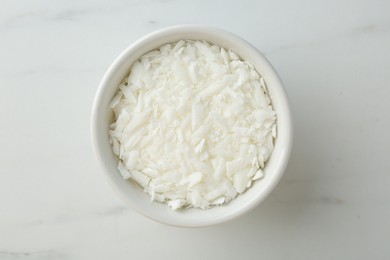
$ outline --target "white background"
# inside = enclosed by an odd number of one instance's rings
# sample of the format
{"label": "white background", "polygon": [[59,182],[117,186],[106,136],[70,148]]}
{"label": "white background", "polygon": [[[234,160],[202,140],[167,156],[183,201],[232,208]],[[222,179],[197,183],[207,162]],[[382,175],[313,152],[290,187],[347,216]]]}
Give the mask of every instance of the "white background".
{"label": "white background", "polygon": [[[47,0],[23,1],[1,0],[0,21],[0,259],[334,259],[390,259],[390,211],[390,14],[390,1],[176,1],[172,0],[72,1]],[[112,61],[124,48],[143,35],[165,26],[184,23],[208,24],[231,31],[246,39],[263,52],[279,72],[289,96],[295,123],[295,141],[290,162],[283,178],[270,197],[250,214],[228,223],[214,227],[193,229],[176,228],[152,222],[125,206],[113,193],[103,179],[91,149],[89,128],[92,102],[100,79]]]}

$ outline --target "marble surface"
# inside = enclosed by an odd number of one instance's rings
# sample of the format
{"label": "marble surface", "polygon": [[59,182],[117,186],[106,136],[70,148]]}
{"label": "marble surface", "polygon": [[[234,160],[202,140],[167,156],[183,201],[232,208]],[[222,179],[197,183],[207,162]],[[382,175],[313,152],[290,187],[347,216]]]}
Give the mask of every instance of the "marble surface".
{"label": "marble surface", "polygon": [[[0,16],[0,259],[333,259],[390,259],[390,213],[390,112],[390,1],[202,1],[146,0],[98,1],[54,0],[19,1],[1,0]],[[144,34],[163,27],[183,23],[208,24],[228,30],[248,40],[264,53],[280,73],[290,98],[295,121],[295,141],[291,159],[283,179],[269,198],[251,213],[234,221],[214,227],[193,229],[176,228],[152,222],[125,206],[113,193],[103,179],[91,149],[89,127],[92,102],[100,79],[111,62],[125,47]]]}

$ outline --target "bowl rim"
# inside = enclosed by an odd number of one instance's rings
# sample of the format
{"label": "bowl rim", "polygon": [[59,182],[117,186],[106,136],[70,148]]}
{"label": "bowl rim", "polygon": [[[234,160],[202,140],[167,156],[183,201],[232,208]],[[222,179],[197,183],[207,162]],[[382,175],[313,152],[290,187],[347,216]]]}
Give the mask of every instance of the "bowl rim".
{"label": "bowl rim", "polygon": [[[128,205],[134,210],[152,220],[168,225],[184,227],[197,227],[214,225],[234,219],[247,213],[259,205],[262,201],[266,199],[278,183],[286,168],[291,153],[293,140],[293,124],[291,111],[286,92],[279,76],[271,64],[260,51],[248,42],[240,37],[230,32],[215,27],[204,25],[199,25],[185,24],[166,27],[147,34],[136,41],[123,50],[109,66],[99,84],[93,103],[91,115],[91,136],[92,148],[99,165],[102,172],[114,192]],[[115,73],[118,67],[133,51],[146,42],[157,38],[164,37],[173,33],[182,33],[187,31],[212,33],[223,37],[227,37],[244,48],[250,49],[257,55],[256,59],[260,59],[262,64],[267,67],[268,75],[274,79],[273,87],[279,88],[279,93],[277,98],[282,104],[284,116],[285,138],[287,142],[283,144],[286,148],[277,171],[277,176],[270,185],[265,186],[263,196],[245,205],[240,211],[236,211],[231,214],[226,214],[217,219],[205,222],[189,221],[179,224],[160,219],[156,216],[146,213],[134,203],[118,188],[113,179],[105,162],[98,132],[101,101],[104,95],[105,88],[113,74]]]}

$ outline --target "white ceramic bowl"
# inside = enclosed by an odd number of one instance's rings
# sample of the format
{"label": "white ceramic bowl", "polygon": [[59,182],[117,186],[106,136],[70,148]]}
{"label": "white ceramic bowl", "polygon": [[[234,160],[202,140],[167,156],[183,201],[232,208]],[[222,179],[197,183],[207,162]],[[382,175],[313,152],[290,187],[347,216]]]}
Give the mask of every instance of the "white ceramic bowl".
{"label": "white ceramic bowl", "polygon": [[[250,211],[266,198],[274,188],[283,174],[288,161],[292,144],[292,121],[287,98],[280,79],[271,65],[257,49],[241,38],[228,32],[207,26],[189,25],[182,25],[167,28],[154,32],[142,38],[124,50],[108,69],[101,82],[96,95],[93,106],[91,131],[93,148],[106,178],[118,195],[131,207],[140,213],[152,219],[162,223],[178,226],[191,227],[212,225],[233,219]],[[123,180],[117,169],[118,160],[112,151],[108,133],[109,125],[113,120],[113,114],[109,106],[110,101],[117,91],[119,84],[128,73],[131,66],[140,56],[166,43],[175,42],[182,39],[204,40],[232,50],[251,63],[262,76],[266,82],[273,106],[277,113],[277,121],[278,135],[275,142],[275,148],[265,168],[265,177],[257,181],[245,192],[237,197],[232,201],[224,205],[206,210],[196,209],[189,209],[174,211],[163,204],[156,202],[150,202],[150,196],[134,183]]]}

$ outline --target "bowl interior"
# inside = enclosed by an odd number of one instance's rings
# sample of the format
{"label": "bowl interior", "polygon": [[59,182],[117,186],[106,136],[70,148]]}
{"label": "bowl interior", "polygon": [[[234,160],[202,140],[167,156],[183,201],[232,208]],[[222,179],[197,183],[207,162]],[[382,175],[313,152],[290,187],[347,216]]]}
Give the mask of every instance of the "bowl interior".
{"label": "bowl interior", "polygon": [[[283,173],[290,154],[292,129],[291,120],[287,99],[280,80],[273,68],[263,55],[247,42],[232,34],[218,29],[201,26],[177,26],[155,32],[141,39],[129,47],[115,60],[106,73],[101,83],[94,103],[92,119],[92,142],[99,162],[103,168],[105,175],[119,196],[130,206],[142,214],[150,218],[163,223],[179,226],[204,226],[219,223],[233,218],[250,210],[260,203],[273,189]],[[254,182],[252,187],[232,201],[219,207],[214,207],[208,210],[194,209],[189,209],[174,211],[163,204],[155,202],[150,202],[150,196],[144,192],[139,186],[130,181],[123,180],[117,169],[118,160],[113,153],[109,142],[108,129],[109,125],[113,120],[113,114],[109,106],[110,101],[116,92],[119,84],[128,73],[132,64],[141,56],[147,52],[157,48],[166,43],[175,42],[182,39],[204,40],[224,47],[233,50],[243,58],[253,64],[256,69],[265,80],[272,103],[277,114],[277,121],[278,135],[275,141],[275,148],[264,169],[265,175],[263,179]]]}

